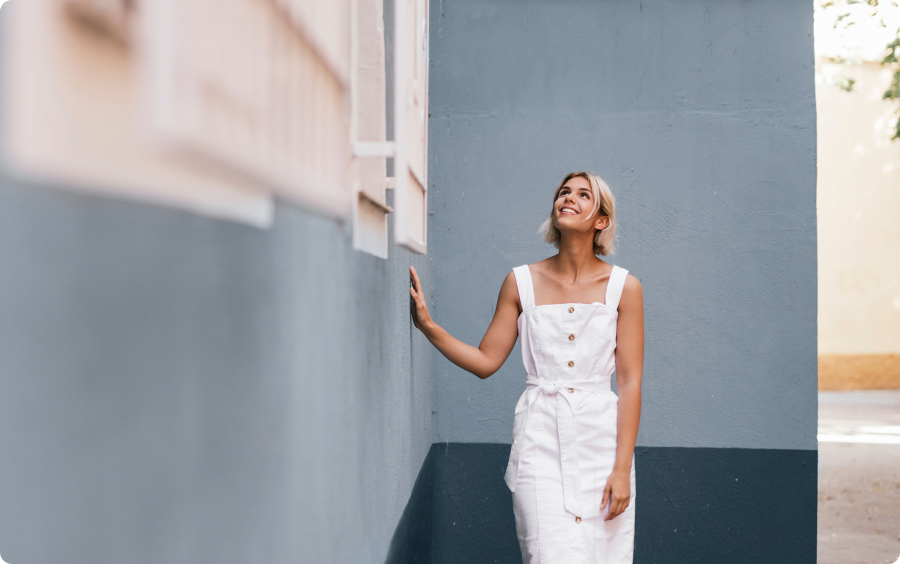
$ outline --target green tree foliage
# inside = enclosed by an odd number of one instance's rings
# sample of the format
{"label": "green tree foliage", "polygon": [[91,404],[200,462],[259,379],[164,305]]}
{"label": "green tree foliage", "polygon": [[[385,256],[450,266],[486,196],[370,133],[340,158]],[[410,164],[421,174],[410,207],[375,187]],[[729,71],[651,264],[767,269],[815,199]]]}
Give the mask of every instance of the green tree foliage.
{"label": "green tree foliage", "polygon": [[[894,71],[889,89],[883,95],[883,99],[889,99],[896,103],[900,100],[900,66],[898,58],[898,49],[900,49],[900,30],[898,30],[898,37],[887,45],[888,53],[882,61],[882,65],[893,65]],[[900,139],[900,104],[895,112],[895,120],[893,126],[893,132],[892,140]]]}
{"label": "green tree foliage", "polygon": [[[888,28],[887,19],[894,29],[892,41],[886,44],[881,64],[889,68],[894,72],[889,89],[883,93],[883,99],[892,101],[897,107],[894,116],[892,141],[900,138],[900,26],[896,16],[900,11],[900,7],[896,1],[881,3],[877,0],[829,0],[817,3],[817,17],[828,17],[833,18],[832,28],[839,32],[850,30],[851,26],[866,24],[870,27],[873,21],[878,28]],[[834,63],[848,65],[858,65],[862,62],[858,57],[854,57],[849,48],[844,51],[828,57],[828,60]],[[852,92],[855,80],[848,77],[839,77],[834,80],[834,85],[847,92]]]}

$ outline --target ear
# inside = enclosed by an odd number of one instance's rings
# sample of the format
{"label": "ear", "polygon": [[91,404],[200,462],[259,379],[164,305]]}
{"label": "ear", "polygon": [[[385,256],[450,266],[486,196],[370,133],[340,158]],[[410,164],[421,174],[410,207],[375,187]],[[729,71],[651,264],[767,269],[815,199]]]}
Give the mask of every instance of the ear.
{"label": "ear", "polygon": [[595,222],[595,230],[602,230],[609,226],[610,221],[608,216],[599,216]]}

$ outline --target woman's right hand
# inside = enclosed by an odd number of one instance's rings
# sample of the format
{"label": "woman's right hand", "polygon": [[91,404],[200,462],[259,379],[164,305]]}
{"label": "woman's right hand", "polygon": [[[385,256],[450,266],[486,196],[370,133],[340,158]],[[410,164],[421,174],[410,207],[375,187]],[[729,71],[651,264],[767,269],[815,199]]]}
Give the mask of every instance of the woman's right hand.
{"label": "woman's right hand", "polygon": [[464,343],[455,338],[433,321],[428,311],[420,280],[414,268],[410,266],[410,311],[414,324],[437,349],[451,362],[483,379],[488,377],[499,369],[508,356],[514,345],[518,334],[517,320],[519,313],[516,281],[512,272],[504,280],[493,319],[479,347],[474,347]]}
{"label": "woman's right hand", "polygon": [[427,335],[426,331],[431,328],[433,322],[428,311],[426,301],[422,290],[420,281],[415,268],[410,266],[410,278],[411,282],[410,293],[411,297],[410,306],[411,313],[415,326],[421,331]]}

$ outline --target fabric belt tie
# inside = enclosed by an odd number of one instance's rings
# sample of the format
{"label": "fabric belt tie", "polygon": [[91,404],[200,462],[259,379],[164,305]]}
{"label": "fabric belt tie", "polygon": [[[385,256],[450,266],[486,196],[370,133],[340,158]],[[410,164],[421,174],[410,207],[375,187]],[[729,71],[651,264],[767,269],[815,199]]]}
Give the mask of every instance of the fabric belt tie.
{"label": "fabric belt tie", "polygon": [[510,490],[514,492],[518,476],[519,452],[532,406],[540,396],[550,397],[555,395],[557,419],[557,428],[560,448],[565,510],[577,516],[582,516],[580,468],[578,463],[577,426],[573,402],[574,393],[568,393],[570,389],[574,391],[595,393],[600,392],[610,392],[608,381],[588,380],[551,380],[528,375],[526,381],[525,404],[516,415],[524,411],[523,421],[513,438],[513,444],[505,479]]}

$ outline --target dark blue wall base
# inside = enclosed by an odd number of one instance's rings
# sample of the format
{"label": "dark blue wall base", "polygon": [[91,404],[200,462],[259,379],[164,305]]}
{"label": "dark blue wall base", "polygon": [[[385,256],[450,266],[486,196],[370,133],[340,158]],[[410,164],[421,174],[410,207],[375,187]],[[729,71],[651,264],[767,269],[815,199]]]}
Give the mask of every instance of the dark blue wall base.
{"label": "dark blue wall base", "polygon": [[635,454],[637,489],[636,510],[635,564],[707,563],[750,564],[762,563],[811,564],[816,563],[817,473],[818,452],[813,450],[742,449],[638,447]]}
{"label": "dark blue wall base", "polygon": [[[760,564],[814,564],[816,560],[816,518],[817,450],[790,450],[638,447],[635,454],[637,478],[635,564]],[[515,531],[511,495],[502,479],[510,447],[504,444],[441,443],[432,446],[392,542],[390,563],[521,563],[521,558]]]}
{"label": "dark blue wall base", "polygon": [[503,480],[511,445],[475,443],[439,443],[432,446],[434,454],[434,517],[433,546],[434,564],[487,563],[522,563],[516,532],[511,493]]}
{"label": "dark blue wall base", "polygon": [[438,446],[433,443],[415,482],[410,498],[405,508],[391,541],[387,558],[384,564],[428,564],[432,562],[432,542],[434,507],[434,462]]}

